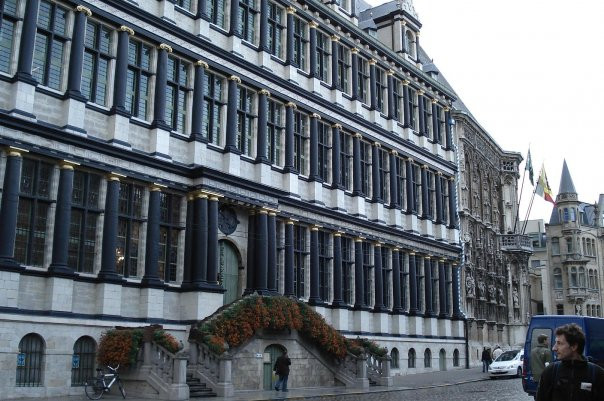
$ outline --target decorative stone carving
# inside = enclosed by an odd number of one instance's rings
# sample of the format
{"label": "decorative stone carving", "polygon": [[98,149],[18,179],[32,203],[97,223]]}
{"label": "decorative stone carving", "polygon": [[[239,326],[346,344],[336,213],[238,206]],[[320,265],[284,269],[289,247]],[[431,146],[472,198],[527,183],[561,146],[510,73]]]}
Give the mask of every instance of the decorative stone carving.
{"label": "decorative stone carving", "polygon": [[497,289],[498,294],[498,298],[500,306],[501,305],[505,305],[505,302],[504,293],[501,287]]}
{"label": "decorative stone carving", "polygon": [[218,217],[218,227],[223,234],[228,235],[232,234],[236,229],[239,223],[235,211],[230,207],[224,205],[220,207]]}
{"label": "decorative stone carving", "polygon": [[518,292],[516,288],[514,288],[512,293],[513,305],[514,309],[519,309],[519,296]]}
{"label": "decorative stone carving", "polygon": [[466,274],[466,297],[470,298],[474,298],[475,294],[475,283],[473,278],[470,274]]}
{"label": "decorative stone carving", "polygon": [[478,297],[481,299],[485,299],[486,291],[486,289],[484,281],[479,279],[478,282]]}
{"label": "decorative stone carving", "polygon": [[488,287],[488,291],[489,301],[494,302],[496,302],[495,293],[496,292],[495,287],[492,283]]}

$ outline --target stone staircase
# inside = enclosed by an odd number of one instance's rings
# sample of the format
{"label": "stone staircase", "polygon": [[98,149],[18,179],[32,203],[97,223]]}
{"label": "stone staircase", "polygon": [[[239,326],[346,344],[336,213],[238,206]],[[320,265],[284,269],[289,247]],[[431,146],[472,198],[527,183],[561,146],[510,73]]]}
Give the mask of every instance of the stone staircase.
{"label": "stone staircase", "polygon": [[189,398],[197,398],[216,397],[217,395],[211,388],[207,387],[205,383],[201,383],[200,378],[195,378],[192,374],[188,374],[186,378],[186,383],[189,387]]}

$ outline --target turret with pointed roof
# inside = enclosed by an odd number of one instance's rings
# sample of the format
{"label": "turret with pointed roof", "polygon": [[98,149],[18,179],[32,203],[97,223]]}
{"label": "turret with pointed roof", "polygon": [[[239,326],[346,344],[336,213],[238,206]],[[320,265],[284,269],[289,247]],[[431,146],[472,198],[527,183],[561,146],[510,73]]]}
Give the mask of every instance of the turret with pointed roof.
{"label": "turret with pointed roof", "polygon": [[571,176],[568,168],[566,160],[564,160],[559,189],[557,198],[556,203],[562,194],[563,195],[575,194],[575,201],[577,198],[577,193]]}

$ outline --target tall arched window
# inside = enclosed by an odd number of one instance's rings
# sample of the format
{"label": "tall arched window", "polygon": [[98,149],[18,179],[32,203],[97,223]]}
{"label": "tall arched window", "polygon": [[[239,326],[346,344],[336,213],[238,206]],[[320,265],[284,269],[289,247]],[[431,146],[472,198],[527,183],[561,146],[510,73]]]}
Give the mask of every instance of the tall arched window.
{"label": "tall arched window", "polygon": [[574,249],[572,237],[566,237],[567,254],[568,253],[573,253],[574,251]]}
{"label": "tall arched window", "polygon": [[570,208],[570,219],[572,222],[576,222],[576,209],[574,208]]}
{"label": "tall arched window", "polygon": [[95,360],[96,352],[96,342],[90,336],[83,336],[76,341],[73,348],[71,384],[73,386],[81,386],[89,378],[94,377]]}
{"label": "tall arched window", "polygon": [[431,366],[431,361],[432,357],[431,356],[431,352],[429,348],[427,348],[424,353],[424,367],[426,368],[430,368]]}
{"label": "tall arched window", "polygon": [[23,337],[19,344],[19,352],[17,360],[16,385],[20,387],[36,387],[42,385],[42,381],[44,349],[44,340],[38,334],[30,333]]}
{"label": "tall arched window", "polygon": [[563,210],[564,214],[564,222],[568,222],[570,218],[569,213],[569,212],[568,208],[564,208]]}
{"label": "tall arched window", "polygon": [[553,272],[554,278],[554,288],[558,289],[562,289],[563,287],[562,272],[560,268],[555,268]]}
{"label": "tall arched window", "polygon": [[586,243],[586,239],[584,238],[582,238],[582,251],[583,255],[588,255],[588,251]]}
{"label": "tall arched window", "polygon": [[396,369],[400,368],[399,367],[399,352],[396,347],[391,350],[390,358],[391,356],[391,368]]}
{"label": "tall arched window", "polygon": [[459,367],[459,350],[457,349],[455,349],[453,353],[453,366],[455,367]]}
{"label": "tall arched window", "polygon": [[577,287],[578,284],[577,271],[576,267],[571,267],[569,271],[569,286],[572,287]]}
{"label": "tall arched window", "polygon": [[560,253],[559,238],[555,237],[553,237],[551,241],[551,249],[552,255],[559,255]]}
{"label": "tall arched window", "polygon": [[415,36],[413,32],[409,30],[408,29],[405,36],[406,42],[406,48],[410,57],[415,58],[417,58],[417,52]]}
{"label": "tall arched window", "polygon": [[588,278],[589,287],[590,289],[594,289],[596,288],[595,277],[595,270],[593,269],[589,269],[588,274],[589,277]]}
{"label": "tall arched window", "polygon": [[408,368],[415,368],[416,366],[416,353],[414,349],[412,347],[408,352]]}
{"label": "tall arched window", "polygon": [[582,288],[585,288],[586,286],[586,279],[585,268],[583,267],[579,267],[578,272],[578,286]]}

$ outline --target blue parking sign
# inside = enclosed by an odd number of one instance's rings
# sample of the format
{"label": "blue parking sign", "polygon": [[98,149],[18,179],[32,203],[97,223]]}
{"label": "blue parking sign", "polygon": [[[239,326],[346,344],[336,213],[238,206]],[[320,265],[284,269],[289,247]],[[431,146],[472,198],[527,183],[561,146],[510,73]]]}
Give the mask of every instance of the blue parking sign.
{"label": "blue parking sign", "polygon": [[72,358],[72,369],[76,369],[79,368],[80,364],[80,356],[78,355],[73,355]]}
{"label": "blue parking sign", "polygon": [[26,354],[24,353],[19,353],[17,356],[17,366],[20,367],[24,367],[25,365]]}

